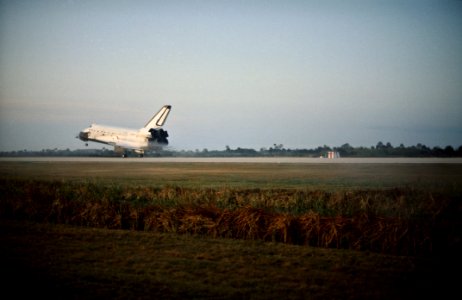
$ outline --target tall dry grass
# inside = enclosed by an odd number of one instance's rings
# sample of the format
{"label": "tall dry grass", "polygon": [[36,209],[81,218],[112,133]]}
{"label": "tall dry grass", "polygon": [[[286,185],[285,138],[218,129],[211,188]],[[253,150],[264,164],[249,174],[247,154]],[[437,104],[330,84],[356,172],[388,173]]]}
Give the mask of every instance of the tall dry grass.
{"label": "tall dry grass", "polygon": [[71,224],[80,226],[195,234],[241,239],[255,239],[320,247],[343,248],[404,255],[429,254],[459,245],[462,207],[460,197],[451,193],[422,191],[409,188],[384,190],[359,190],[335,192],[303,189],[294,190],[278,189],[267,190],[255,189],[216,189],[186,188],[170,186],[160,187],[126,187],[88,183],[3,180],[1,186],[0,216],[4,218],[28,219],[43,222]]}

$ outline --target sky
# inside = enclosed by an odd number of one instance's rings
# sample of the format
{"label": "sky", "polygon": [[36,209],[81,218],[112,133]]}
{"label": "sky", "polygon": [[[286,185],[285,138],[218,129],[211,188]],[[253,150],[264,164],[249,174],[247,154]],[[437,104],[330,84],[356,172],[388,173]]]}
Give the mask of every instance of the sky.
{"label": "sky", "polygon": [[[310,1],[121,1],[55,1],[0,1],[0,151],[85,148],[84,143],[75,138],[79,131],[93,123],[140,129],[165,103],[173,106],[164,129],[169,132],[169,148],[177,150],[224,150],[226,146],[259,149],[281,144],[289,149],[312,148],[324,145],[335,147],[348,143],[353,146],[374,146],[379,142],[410,146],[420,143],[431,147],[451,145],[456,148],[462,144],[462,0]],[[91,142],[89,148],[100,148],[106,146]]]}

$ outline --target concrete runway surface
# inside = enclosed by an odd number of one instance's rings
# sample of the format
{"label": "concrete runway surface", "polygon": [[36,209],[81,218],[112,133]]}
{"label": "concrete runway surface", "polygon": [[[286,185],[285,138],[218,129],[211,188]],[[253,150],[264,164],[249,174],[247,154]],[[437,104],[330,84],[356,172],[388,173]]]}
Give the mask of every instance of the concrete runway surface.
{"label": "concrete runway surface", "polygon": [[306,164],[340,164],[345,163],[364,164],[380,164],[384,163],[397,164],[462,164],[462,158],[372,158],[336,158],[332,159],[324,158],[300,157],[209,157],[205,158],[201,157],[149,157],[139,158],[135,157],[131,158],[109,157],[1,157],[0,161],[25,162],[103,162],[132,163],[283,163]]}

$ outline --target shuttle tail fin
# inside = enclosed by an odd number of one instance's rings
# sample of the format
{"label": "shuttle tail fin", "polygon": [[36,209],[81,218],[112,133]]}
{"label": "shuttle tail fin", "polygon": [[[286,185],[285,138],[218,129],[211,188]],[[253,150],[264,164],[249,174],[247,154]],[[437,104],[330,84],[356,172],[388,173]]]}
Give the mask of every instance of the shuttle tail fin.
{"label": "shuttle tail fin", "polygon": [[148,132],[151,130],[149,129],[154,129],[162,127],[166,121],[166,120],[171,109],[171,105],[165,105],[148,121],[144,127],[139,130],[141,131]]}

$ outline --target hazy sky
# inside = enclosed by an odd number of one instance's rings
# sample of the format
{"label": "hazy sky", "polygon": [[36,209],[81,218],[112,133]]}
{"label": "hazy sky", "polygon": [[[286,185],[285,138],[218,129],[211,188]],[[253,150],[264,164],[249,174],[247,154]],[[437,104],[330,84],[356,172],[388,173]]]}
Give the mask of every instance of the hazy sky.
{"label": "hazy sky", "polygon": [[[287,148],[312,148],[324,145],[339,146],[347,142],[354,146],[373,146],[379,141],[409,146],[421,143],[430,146],[462,146],[462,0],[372,1],[110,1],[0,1],[0,150],[84,148],[84,143],[74,137],[79,131],[93,123],[140,128],[165,104],[172,104],[172,111],[164,128],[169,132],[170,146],[175,149],[223,149],[227,146],[259,149],[281,143]],[[99,144],[91,143],[93,149]]]}

